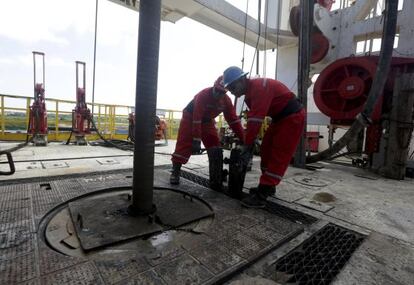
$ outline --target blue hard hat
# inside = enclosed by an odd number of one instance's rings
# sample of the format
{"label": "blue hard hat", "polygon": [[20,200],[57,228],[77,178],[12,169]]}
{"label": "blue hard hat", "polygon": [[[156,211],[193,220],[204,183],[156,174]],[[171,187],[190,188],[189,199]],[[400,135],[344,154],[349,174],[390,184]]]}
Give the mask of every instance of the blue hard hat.
{"label": "blue hard hat", "polygon": [[243,70],[236,66],[232,66],[228,68],[223,72],[223,82],[224,88],[225,88],[233,82],[248,74],[248,72],[243,72]]}

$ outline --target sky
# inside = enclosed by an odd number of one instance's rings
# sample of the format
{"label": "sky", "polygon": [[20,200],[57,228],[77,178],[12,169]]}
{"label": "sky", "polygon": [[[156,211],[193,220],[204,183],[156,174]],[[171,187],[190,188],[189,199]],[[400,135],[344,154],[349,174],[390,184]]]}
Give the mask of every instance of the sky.
{"label": "sky", "polygon": [[[75,61],[86,61],[86,101],[92,101],[92,78],[95,11],[95,0],[22,0],[16,1],[0,0],[0,94],[9,94],[27,96],[33,96],[33,66],[32,51],[44,52],[46,64],[46,97],[70,100],[75,100]],[[240,66],[243,52],[243,43],[194,21],[188,18],[183,18],[176,23],[162,22],[161,27],[157,108],[180,110],[190,101],[195,94],[204,88],[212,85],[216,78],[230,65]],[[109,1],[99,0],[96,73],[95,88],[95,102],[134,106],[135,100],[135,85],[138,33],[138,13]],[[254,52],[254,48],[246,46],[245,58],[246,66],[250,69]],[[246,0],[230,0],[229,2],[245,10]],[[258,0],[252,0],[249,5],[254,10]],[[274,52],[268,51],[268,58],[274,58]],[[273,64],[268,63],[268,68],[272,69]],[[250,9],[249,14],[257,13]]]}

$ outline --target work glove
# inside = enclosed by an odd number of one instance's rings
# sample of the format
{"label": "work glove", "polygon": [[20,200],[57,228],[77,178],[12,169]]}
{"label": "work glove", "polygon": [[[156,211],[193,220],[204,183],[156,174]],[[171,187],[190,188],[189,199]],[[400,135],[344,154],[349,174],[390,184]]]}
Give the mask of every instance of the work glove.
{"label": "work glove", "polygon": [[240,159],[243,165],[247,167],[252,157],[253,153],[253,145],[248,145],[244,144],[240,146]]}
{"label": "work glove", "polygon": [[192,154],[200,154],[201,152],[201,141],[196,139],[193,139],[192,144]]}

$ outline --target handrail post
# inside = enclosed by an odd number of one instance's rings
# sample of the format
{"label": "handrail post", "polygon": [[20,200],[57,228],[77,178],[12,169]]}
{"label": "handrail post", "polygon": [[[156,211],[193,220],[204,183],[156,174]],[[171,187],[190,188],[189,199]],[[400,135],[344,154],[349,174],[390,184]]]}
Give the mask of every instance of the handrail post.
{"label": "handrail post", "polygon": [[26,124],[27,128],[26,129],[26,133],[28,130],[28,128],[30,128],[29,124],[30,120],[30,105],[31,101],[30,97],[27,97],[26,100]]}
{"label": "handrail post", "polygon": [[101,105],[99,105],[98,112],[98,130],[102,129],[101,128]]}
{"label": "handrail post", "polygon": [[116,125],[116,106],[112,106],[113,111],[112,118],[113,122],[112,123],[111,138],[114,138],[115,137]]}
{"label": "handrail post", "polygon": [[58,140],[58,132],[59,116],[58,118],[59,114],[58,107],[59,109],[59,104],[58,100],[56,100],[55,115],[55,140]]}
{"label": "handrail post", "polygon": [[105,133],[108,127],[108,109],[106,104],[105,106],[104,121],[104,136],[105,138]]}
{"label": "handrail post", "polygon": [[173,134],[172,130],[173,130],[172,126],[173,120],[173,112],[174,111],[170,110],[168,116],[168,124],[169,132],[171,139],[173,138]]}
{"label": "handrail post", "polygon": [[5,112],[4,108],[5,110],[4,103],[4,96],[1,96],[1,117],[2,115],[1,122],[1,128],[2,136],[4,136],[5,132]]}

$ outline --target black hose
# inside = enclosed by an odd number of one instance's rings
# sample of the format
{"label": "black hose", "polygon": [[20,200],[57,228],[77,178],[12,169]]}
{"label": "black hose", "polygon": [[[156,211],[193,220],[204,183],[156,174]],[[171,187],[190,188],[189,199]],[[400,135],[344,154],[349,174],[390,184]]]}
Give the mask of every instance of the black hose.
{"label": "black hose", "polygon": [[[134,151],[134,143],[133,141],[123,140],[108,140],[104,138],[104,137],[98,130],[92,118],[91,121],[93,127],[100,138],[104,143],[103,145],[105,146],[114,147],[121,150],[128,151]],[[159,152],[154,152],[154,154],[165,155],[169,156],[173,155],[171,153]],[[102,144],[98,143],[91,143],[91,145],[96,146],[102,146]],[[168,145],[168,140],[167,143],[161,145]]]}
{"label": "black hose", "polygon": [[348,144],[351,140],[357,136],[359,132],[372,122],[371,117],[375,104],[381,96],[390,68],[393,50],[394,40],[396,32],[398,9],[398,1],[392,0],[386,0],[385,17],[383,29],[381,48],[376,74],[363,111],[359,114],[349,130],[330,148],[315,155],[308,157],[306,161],[308,164],[322,160],[326,160],[338,152]]}
{"label": "black hose", "polygon": [[23,142],[25,143],[21,143],[16,146],[6,150],[4,150],[4,152],[8,152],[11,153],[20,149],[24,147],[29,143],[27,142]]}
{"label": "black hose", "polygon": [[70,143],[73,132],[73,129],[70,133],[68,140],[66,141],[66,145],[69,145]]}
{"label": "black hose", "polygon": [[98,129],[95,124],[94,120],[91,118],[90,120],[92,124],[93,127],[100,138],[102,140],[108,145],[116,148],[119,149],[126,151],[133,151],[134,148],[133,143],[126,141],[124,142],[132,144],[132,148],[131,146],[127,147],[125,146],[121,146],[118,144],[112,142],[112,141],[105,139],[103,135],[98,131]]}
{"label": "black hose", "polygon": [[340,153],[336,155],[329,157],[328,161],[329,160],[333,160],[337,158],[344,157],[344,156],[348,158],[349,159],[353,159],[349,157],[346,156],[353,155],[359,155],[362,153],[358,152],[343,152],[345,153]]}
{"label": "black hose", "polygon": [[31,117],[29,114],[29,120],[26,133],[26,139],[24,143],[21,143],[16,146],[9,149],[3,151],[3,152],[7,152],[11,153],[20,149],[26,146],[32,141],[33,137],[29,139],[29,133],[31,121]]}

